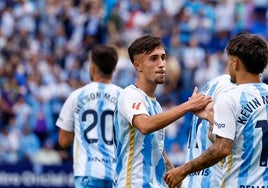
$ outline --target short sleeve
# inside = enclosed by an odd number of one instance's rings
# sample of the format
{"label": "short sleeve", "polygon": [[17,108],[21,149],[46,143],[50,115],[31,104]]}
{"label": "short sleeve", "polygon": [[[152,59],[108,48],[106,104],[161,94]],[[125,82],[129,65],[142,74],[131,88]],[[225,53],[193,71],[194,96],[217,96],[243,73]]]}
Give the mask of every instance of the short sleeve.
{"label": "short sleeve", "polygon": [[74,130],[74,109],[73,104],[75,101],[75,93],[73,93],[66,99],[65,103],[64,103],[56,123],[57,126],[62,129],[68,131],[73,132]]}
{"label": "short sleeve", "polygon": [[219,95],[217,100],[215,101],[214,108],[214,120],[213,133],[221,137],[226,138],[233,140],[234,140],[235,136],[236,124],[235,107],[235,103],[233,99],[225,93]]}
{"label": "short sleeve", "polygon": [[148,115],[148,112],[145,106],[145,99],[141,92],[137,89],[130,88],[123,90],[120,94],[120,96],[118,102],[118,110],[120,114],[124,117],[132,124],[132,120],[135,114],[136,115],[140,114],[144,114]]}

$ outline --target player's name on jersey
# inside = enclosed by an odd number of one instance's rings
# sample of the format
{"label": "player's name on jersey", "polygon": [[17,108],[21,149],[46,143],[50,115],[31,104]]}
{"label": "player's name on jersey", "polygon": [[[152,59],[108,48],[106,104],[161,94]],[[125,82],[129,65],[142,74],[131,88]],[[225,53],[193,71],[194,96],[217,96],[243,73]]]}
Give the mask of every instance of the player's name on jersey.
{"label": "player's name on jersey", "polygon": [[103,99],[108,101],[114,104],[116,103],[117,99],[117,97],[115,96],[113,96],[109,93],[95,92],[93,92],[88,94],[84,96],[83,97],[83,98],[79,100],[77,107],[78,107],[76,112],[79,113],[80,110],[83,109],[84,105],[85,105],[90,102],[90,101]]}
{"label": "player's name on jersey", "polygon": [[245,125],[248,120],[248,119],[253,112],[258,108],[264,105],[268,104],[268,96],[262,96],[262,101],[261,101],[256,98],[255,98],[250,101],[245,105],[243,105],[241,110],[240,115],[238,118],[237,122],[241,124]]}

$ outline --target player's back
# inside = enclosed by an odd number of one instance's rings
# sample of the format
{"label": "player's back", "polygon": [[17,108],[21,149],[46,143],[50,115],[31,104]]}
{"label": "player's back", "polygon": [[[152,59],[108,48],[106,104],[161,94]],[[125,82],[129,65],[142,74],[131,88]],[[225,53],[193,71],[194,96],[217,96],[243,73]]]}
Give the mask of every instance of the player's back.
{"label": "player's back", "polygon": [[[186,151],[186,162],[187,162],[197,157],[203,153],[206,149],[212,145],[212,144],[208,137],[209,129],[210,126],[208,121],[200,119],[198,116],[193,115]],[[194,188],[198,187],[202,188],[210,188],[219,187],[220,181],[222,177],[222,169],[219,163],[216,165],[198,172],[193,173],[187,176],[183,182],[182,187]],[[221,93],[227,91],[237,86],[231,82],[229,75],[225,74],[217,77],[208,82],[201,90],[201,92],[212,97],[214,101],[217,100],[217,96]]]}
{"label": "player's back", "polygon": [[72,92],[70,96],[66,101],[63,107],[63,112],[60,116],[59,120],[57,123],[58,126],[64,125],[66,127],[60,127],[66,130],[74,131],[75,133],[73,152],[74,162],[74,176],[78,177],[89,176],[95,178],[113,180],[116,161],[115,162],[114,138],[113,115],[118,96],[121,90],[121,88],[113,84],[107,84],[95,82],[91,82],[85,86]]}
{"label": "player's back", "polygon": [[[227,92],[224,96],[226,101],[232,101],[232,103],[228,103],[230,110],[232,108],[233,116],[228,115],[228,117],[215,117],[216,122],[225,123],[225,126],[217,130],[216,134],[221,134],[225,137],[234,140],[231,154],[227,156],[226,161],[224,164],[224,169],[225,175],[222,184],[226,187],[268,187],[268,174],[267,165],[268,155],[267,151],[268,145],[268,121],[267,123],[268,115],[268,85],[263,83],[251,83],[247,84],[241,84],[231,92]],[[230,129],[229,134],[224,130],[228,128]],[[219,109],[221,108],[221,104],[215,106]],[[227,122],[235,122],[235,126],[232,124]]]}

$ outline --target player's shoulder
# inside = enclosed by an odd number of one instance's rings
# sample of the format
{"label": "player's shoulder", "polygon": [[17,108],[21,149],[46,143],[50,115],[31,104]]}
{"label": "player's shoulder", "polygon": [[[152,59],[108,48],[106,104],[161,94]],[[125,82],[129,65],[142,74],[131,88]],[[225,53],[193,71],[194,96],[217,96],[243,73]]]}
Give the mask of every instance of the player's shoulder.
{"label": "player's shoulder", "polygon": [[100,90],[104,90],[108,91],[106,90],[115,91],[120,91],[123,89],[117,85],[113,84],[114,83],[110,83],[106,84],[108,83],[96,82],[91,82],[89,83],[83,87],[81,88],[84,90],[93,91]]}
{"label": "player's shoulder", "polygon": [[252,96],[261,94],[264,95],[262,94],[267,94],[268,92],[268,85],[264,83],[248,83],[246,84],[242,84],[238,85],[236,91],[242,93],[240,94],[245,94],[252,95]]}
{"label": "player's shoulder", "polygon": [[119,97],[119,99],[126,98],[124,99],[131,100],[135,100],[139,99],[144,98],[145,94],[144,92],[134,85],[130,85],[121,90]]}
{"label": "player's shoulder", "polygon": [[127,95],[134,95],[138,93],[139,93],[139,89],[134,85],[130,85],[126,87],[121,91],[122,94]]}
{"label": "player's shoulder", "polygon": [[228,85],[235,85],[235,84],[231,82],[231,78],[229,74],[224,74],[222,75],[221,75],[211,80],[210,85],[214,85],[216,84],[217,86]]}
{"label": "player's shoulder", "polygon": [[228,90],[236,86],[236,84],[232,83],[231,80],[230,75],[226,74],[225,74],[216,77],[208,82],[207,83],[202,89],[201,91],[204,93],[209,94],[207,95],[212,95],[212,93],[219,92],[221,92],[223,90]]}
{"label": "player's shoulder", "polygon": [[83,86],[74,90],[70,93],[69,98],[76,98],[84,91],[85,87],[86,86]]}
{"label": "player's shoulder", "polygon": [[75,98],[73,97],[77,97],[84,94],[88,94],[90,92],[98,90],[96,89],[98,85],[98,83],[96,82],[91,82],[87,84],[76,89],[71,92],[70,97]]}
{"label": "player's shoulder", "polygon": [[110,85],[111,88],[120,92],[124,89],[123,88],[117,85],[113,84]]}
{"label": "player's shoulder", "polygon": [[263,96],[267,95],[268,91],[268,85],[264,83],[249,83],[245,84],[240,84],[236,86],[236,87],[225,92],[220,95],[219,98],[221,98],[221,100],[225,100],[227,104],[228,103],[231,104],[235,104],[240,105],[238,104],[242,101],[240,100],[249,100],[253,98],[263,97]]}
{"label": "player's shoulder", "polygon": [[230,87],[229,89],[223,88],[221,92],[220,91],[217,97],[218,98],[223,101],[224,100],[230,102],[234,100],[234,101],[241,96],[241,89],[238,88],[236,84],[236,87]]}

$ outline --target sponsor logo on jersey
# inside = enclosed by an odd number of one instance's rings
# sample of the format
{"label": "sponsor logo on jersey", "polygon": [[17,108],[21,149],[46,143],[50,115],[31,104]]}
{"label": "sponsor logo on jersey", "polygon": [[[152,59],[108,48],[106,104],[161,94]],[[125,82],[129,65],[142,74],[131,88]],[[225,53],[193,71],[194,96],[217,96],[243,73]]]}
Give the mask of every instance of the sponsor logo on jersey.
{"label": "sponsor logo on jersey", "polygon": [[225,124],[223,123],[219,123],[215,121],[214,124],[217,128],[218,126],[218,129],[225,128]]}
{"label": "sponsor logo on jersey", "polygon": [[210,174],[210,170],[209,169],[206,169],[199,171],[189,174],[191,176],[208,176]]}

